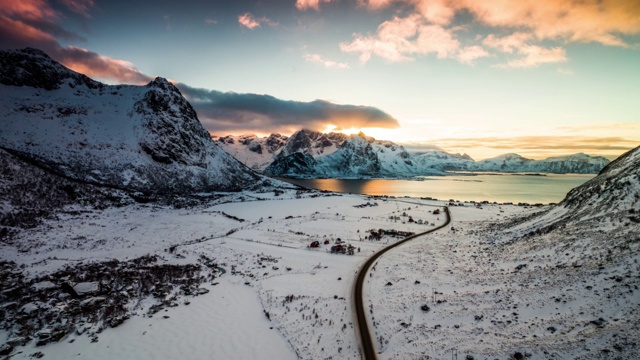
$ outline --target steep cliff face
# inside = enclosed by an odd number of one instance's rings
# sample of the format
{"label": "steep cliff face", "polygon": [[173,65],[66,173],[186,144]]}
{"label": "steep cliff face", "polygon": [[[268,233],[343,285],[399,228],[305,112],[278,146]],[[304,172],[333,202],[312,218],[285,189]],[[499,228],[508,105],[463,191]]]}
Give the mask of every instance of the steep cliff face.
{"label": "steep cliff face", "polygon": [[0,124],[0,146],[10,152],[31,160],[46,168],[68,177],[97,184],[130,190],[161,193],[188,193],[206,191],[224,191],[239,190],[256,184],[262,178],[218,147],[200,123],[194,110],[177,88],[163,78],[157,78],[145,86],[118,85],[114,86],[105,85],[67,69],[39,50],[0,51]]}

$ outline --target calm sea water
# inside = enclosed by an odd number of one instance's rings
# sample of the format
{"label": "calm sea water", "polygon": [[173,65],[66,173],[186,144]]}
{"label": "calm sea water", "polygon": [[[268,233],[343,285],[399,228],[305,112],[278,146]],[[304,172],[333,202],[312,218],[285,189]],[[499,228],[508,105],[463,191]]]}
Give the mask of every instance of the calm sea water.
{"label": "calm sea water", "polygon": [[554,174],[538,175],[516,174],[477,174],[473,175],[458,175],[431,177],[422,177],[418,180],[388,180],[384,179],[362,180],[320,179],[305,180],[291,179],[281,179],[289,182],[309,188],[345,193],[352,193],[372,195],[386,195],[400,197],[404,196],[419,197],[429,197],[442,200],[453,199],[463,201],[469,200],[499,202],[553,203],[561,201],[569,190],[580,185],[594,177],[596,175],[566,174],[560,175]]}

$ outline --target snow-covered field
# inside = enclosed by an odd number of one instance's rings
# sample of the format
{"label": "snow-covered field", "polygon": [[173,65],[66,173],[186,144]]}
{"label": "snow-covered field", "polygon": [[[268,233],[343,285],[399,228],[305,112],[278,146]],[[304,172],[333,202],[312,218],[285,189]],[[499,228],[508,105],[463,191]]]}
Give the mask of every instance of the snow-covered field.
{"label": "snow-covered field", "polygon": [[[128,307],[131,317],[116,327],[81,324],[86,330],[69,333],[59,341],[36,347],[36,340],[14,345],[11,359],[27,359],[40,352],[47,359],[107,359],[124,358],[147,359],[294,359],[359,358],[351,301],[353,281],[359,267],[371,253],[398,239],[386,235],[380,240],[368,240],[370,229],[423,232],[444,222],[444,216],[431,214],[434,209],[441,209],[445,202],[410,199],[375,199],[364,196],[288,191],[282,194],[249,193],[231,194],[208,206],[180,209],[143,204],[101,210],[72,208],[35,228],[21,231],[10,243],[0,243],[1,261],[15,261],[30,280],[72,266],[115,259],[123,262],[147,255],[157,255],[156,264],[202,264],[206,258],[224,270],[204,273],[198,297],[174,290],[171,300],[176,304],[153,312],[154,298],[132,299]],[[571,262],[571,256],[558,258],[542,249],[521,249],[495,245],[496,233],[486,229],[488,224],[541,209],[489,204],[478,205],[451,206],[452,225],[385,254],[376,264],[366,288],[381,359],[448,358],[453,351],[483,358],[505,358],[519,351],[540,359],[584,356],[587,347],[606,347],[637,334],[624,317],[638,303],[638,293],[618,286],[611,304],[602,304],[596,294],[613,293],[605,272],[586,272],[576,268],[557,270],[557,262]],[[354,255],[332,254],[328,251],[338,238],[358,248]],[[20,306],[22,313],[52,306],[53,300],[0,306]],[[0,346],[16,338],[10,319],[5,319],[5,329],[0,331]],[[592,344],[588,338],[599,331],[607,334],[596,338],[602,343]],[[621,334],[616,330],[620,324],[636,333]],[[633,277],[616,284],[632,286]],[[321,245],[317,248],[308,247],[316,239]],[[67,295],[60,293],[56,298],[65,300]],[[419,307],[428,304],[428,313]]]}

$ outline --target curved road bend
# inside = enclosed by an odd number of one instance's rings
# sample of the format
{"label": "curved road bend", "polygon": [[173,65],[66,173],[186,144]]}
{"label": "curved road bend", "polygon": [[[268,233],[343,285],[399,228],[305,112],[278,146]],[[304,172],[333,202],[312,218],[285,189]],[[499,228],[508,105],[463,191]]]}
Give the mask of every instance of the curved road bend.
{"label": "curved road bend", "polygon": [[448,208],[445,205],[444,210],[446,215],[446,219],[445,223],[435,228],[428,231],[410,236],[377,252],[364,263],[360,269],[355,284],[353,294],[357,325],[355,328],[360,341],[360,347],[363,359],[368,360],[373,360],[377,359],[374,341],[373,341],[367,324],[366,313],[364,302],[363,290],[366,277],[369,269],[378,258],[386,252],[402,244],[421,236],[428,234],[445,227],[450,223],[451,219]]}

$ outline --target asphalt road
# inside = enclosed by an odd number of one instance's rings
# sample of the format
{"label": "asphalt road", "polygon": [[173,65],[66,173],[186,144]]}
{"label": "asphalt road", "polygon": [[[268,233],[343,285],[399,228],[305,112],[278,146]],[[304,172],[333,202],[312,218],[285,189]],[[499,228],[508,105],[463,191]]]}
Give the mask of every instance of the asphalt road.
{"label": "asphalt road", "polygon": [[444,207],[444,211],[446,215],[446,220],[444,224],[428,231],[410,236],[377,252],[366,261],[361,267],[356,280],[353,293],[354,304],[356,315],[356,323],[357,335],[360,341],[360,346],[362,358],[366,360],[373,360],[377,359],[377,355],[374,341],[371,337],[371,333],[368,326],[366,316],[366,311],[364,303],[363,289],[367,273],[370,268],[377,259],[386,252],[402,244],[421,236],[428,234],[445,227],[450,224],[451,218],[449,212],[448,207]]}

